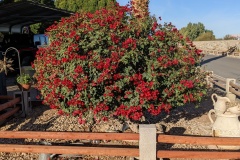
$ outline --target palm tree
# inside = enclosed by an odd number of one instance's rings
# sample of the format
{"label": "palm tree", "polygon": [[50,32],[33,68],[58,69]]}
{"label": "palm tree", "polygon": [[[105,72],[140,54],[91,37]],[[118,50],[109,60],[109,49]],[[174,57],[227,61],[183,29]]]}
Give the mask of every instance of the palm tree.
{"label": "palm tree", "polygon": [[131,0],[131,3],[133,8],[133,12],[134,16],[138,19],[139,22],[143,22],[145,18],[149,16],[148,6],[149,4],[149,0]]}

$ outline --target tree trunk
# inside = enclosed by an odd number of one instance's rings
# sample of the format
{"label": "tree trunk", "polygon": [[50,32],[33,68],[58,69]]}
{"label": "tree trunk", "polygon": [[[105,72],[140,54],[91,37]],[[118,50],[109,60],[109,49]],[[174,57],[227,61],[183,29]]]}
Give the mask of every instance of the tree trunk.
{"label": "tree trunk", "polygon": [[131,0],[131,3],[133,8],[133,12],[134,16],[138,19],[139,22],[143,22],[145,19],[145,18],[149,16],[148,6],[149,4],[149,0]]}

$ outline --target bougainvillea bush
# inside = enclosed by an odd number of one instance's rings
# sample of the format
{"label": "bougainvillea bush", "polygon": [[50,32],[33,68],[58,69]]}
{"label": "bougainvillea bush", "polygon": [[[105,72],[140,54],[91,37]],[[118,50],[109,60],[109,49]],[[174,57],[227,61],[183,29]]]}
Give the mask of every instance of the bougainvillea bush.
{"label": "bougainvillea bush", "polygon": [[171,108],[181,106],[189,102],[200,101],[205,91],[204,77],[200,72],[198,67],[201,57],[200,51],[189,40],[184,38],[172,24],[158,24],[155,18],[149,17],[140,27],[136,21],[129,7],[117,5],[108,10],[104,9],[92,13],[77,13],[68,18],[63,18],[60,22],[56,23],[49,28],[46,33],[52,41],[48,47],[39,49],[34,65],[36,71],[37,87],[41,92],[44,99],[43,103],[48,105],[54,109],[58,109],[58,114],[78,116],[80,123],[90,123],[108,120],[109,117],[113,117],[137,121],[144,119],[145,112],[154,116],[163,111],[169,112]]}

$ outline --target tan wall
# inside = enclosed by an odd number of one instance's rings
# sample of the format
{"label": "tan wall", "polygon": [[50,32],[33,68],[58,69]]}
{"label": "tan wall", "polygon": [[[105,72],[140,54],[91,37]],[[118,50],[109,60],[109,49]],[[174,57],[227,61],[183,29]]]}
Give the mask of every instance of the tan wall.
{"label": "tan wall", "polygon": [[235,46],[235,44],[238,48],[238,53],[240,50],[240,40],[218,40],[216,41],[195,41],[193,42],[195,46],[199,49],[204,50],[212,50],[219,51],[223,52],[226,51],[231,47]]}

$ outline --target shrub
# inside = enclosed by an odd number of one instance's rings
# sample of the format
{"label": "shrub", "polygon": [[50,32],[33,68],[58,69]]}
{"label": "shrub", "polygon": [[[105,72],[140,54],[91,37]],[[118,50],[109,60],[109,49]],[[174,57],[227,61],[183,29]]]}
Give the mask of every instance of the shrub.
{"label": "shrub", "polygon": [[205,32],[199,35],[195,40],[196,41],[209,41],[217,39],[215,37],[215,36],[212,31],[209,31]]}
{"label": "shrub", "polygon": [[201,58],[200,50],[196,49],[193,45],[191,41],[185,39],[172,24],[158,24],[154,18],[149,17],[141,27],[137,26],[136,20],[132,17],[130,8],[126,6],[119,6],[117,5],[108,10],[104,9],[97,11],[93,14],[89,13],[77,13],[68,18],[63,18],[60,22],[53,25],[49,28],[47,33],[50,38],[51,42],[50,46],[39,49],[34,65],[36,72],[37,86],[41,93],[44,99],[44,103],[54,109],[58,109],[59,114],[78,116],[80,123],[91,123],[106,120],[111,116],[123,119],[138,120],[144,120],[144,114],[148,112],[153,115],[157,115],[163,110],[168,112],[173,107],[181,106],[188,102],[199,101],[205,92],[204,82],[204,78],[197,67]]}

